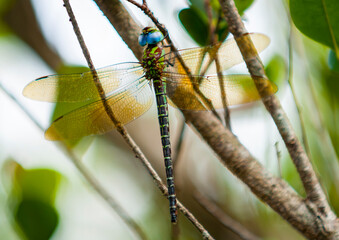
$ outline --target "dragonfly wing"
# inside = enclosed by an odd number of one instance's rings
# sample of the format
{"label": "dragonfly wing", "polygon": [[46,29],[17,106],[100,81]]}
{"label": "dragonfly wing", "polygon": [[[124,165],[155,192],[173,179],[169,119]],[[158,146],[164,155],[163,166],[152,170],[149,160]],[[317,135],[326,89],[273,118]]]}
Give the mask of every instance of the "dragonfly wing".
{"label": "dragonfly wing", "polygon": [[[42,77],[30,83],[24,88],[23,93],[26,97],[37,100],[51,102],[79,102],[93,100],[99,100],[100,98],[99,94],[94,82],[92,72],[88,70],[88,72],[73,74],[69,74],[53,75]],[[140,78],[143,74],[143,70],[139,63],[122,63],[99,69],[97,71],[98,76],[104,91],[107,94],[127,84],[136,79]]]}
{"label": "dragonfly wing", "polygon": [[[102,101],[99,100],[72,111],[57,119],[52,124],[47,130],[45,134],[46,139],[51,140],[75,139],[90,135],[99,134],[103,134],[116,128],[116,127],[106,112]],[[115,118],[118,121],[123,125],[135,119],[143,114],[151,107],[153,100],[153,96],[151,88],[145,78],[141,78],[140,80],[132,83],[124,89],[113,92],[106,98],[106,102],[112,110]]]}
{"label": "dragonfly wing", "polygon": [[[230,38],[220,45],[216,45],[205,47],[180,50],[179,53],[184,61],[186,66],[188,67],[193,75],[198,75],[203,72],[207,75],[218,73],[217,72],[214,61],[213,61],[216,51],[217,53],[221,68],[221,71],[227,70],[233,66],[239,64],[244,61],[240,51],[235,40]],[[269,45],[270,41],[266,35],[257,33],[251,33],[250,36],[258,52],[262,51]],[[173,59],[173,54],[168,54],[167,58],[169,63],[168,67],[168,71],[181,73],[182,74],[186,73],[182,65],[177,58]],[[206,53],[208,49],[209,53]]]}
{"label": "dragonfly wing", "polygon": [[[207,110],[200,102],[196,100],[199,96],[193,86],[192,82],[189,77],[181,74],[166,73],[167,77],[166,78],[168,83],[167,92],[168,96],[175,102],[175,106],[180,109],[189,110]],[[260,100],[260,96],[254,83],[250,75],[223,75],[222,78],[223,88],[225,92],[227,104],[229,106],[242,104]],[[193,76],[193,80],[196,82],[201,81],[201,84],[196,84],[203,95],[212,102],[215,109],[219,109],[223,108],[221,87],[219,79],[217,75],[203,77],[199,76]],[[273,95],[277,90],[277,86],[267,79],[260,79],[261,83],[266,86],[265,96]]]}

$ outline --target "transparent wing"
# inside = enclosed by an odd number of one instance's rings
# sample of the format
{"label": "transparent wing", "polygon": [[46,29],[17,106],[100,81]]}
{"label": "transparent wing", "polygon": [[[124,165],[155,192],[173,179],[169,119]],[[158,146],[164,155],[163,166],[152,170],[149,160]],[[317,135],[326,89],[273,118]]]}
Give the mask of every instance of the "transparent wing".
{"label": "transparent wing", "polygon": [[[198,102],[199,97],[193,87],[193,83],[188,76],[181,74],[169,73],[165,73],[167,84],[167,94],[173,102],[171,104],[180,109],[189,110],[206,110],[199,100]],[[237,105],[251,102],[259,100],[261,98],[250,75],[222,75],[223,88],[226,95],[227,105]],[[193,75],[193,80],[198,88],[207,99],[211,100],[215,109],[223,108],[221,89],[218,76],[214,75],[204,77]],[[267,79],[260,79],[261,83],[266,86],[265,96],[273,95],[278,90],[276,85]],[[201,81],[200,85],[196,82]]]}
{"label": "transparent wing", "polygon": [[[116,127],[107,114],[101,100],[100,100],[72,111],[57,119],[52,124],[47,130],[44,137],[49,140],[75,139],[90,135],[98,134],[102,134],[112,130]],[[142,78],[138,81],[133,82],[124,89],[113,92],[107,97],[106,101],[112,110],[115,118],[123,125],[135,119],[143,114],[151,107],[153,100],[153,96],[151,88],[148,81],[144,78]]]}
{"label": "transparent wing", "polygon": [[[179,53],[188,67],[193,75],[199,75],[206,68],[205,75],[208,75],[217,73],[214,61],[213,60],[211,64],[211,56],[215,56],[214,55],[217,50],[219,61],[220,59],[221,70],[223,71],[228,69],[235,65],[239,64],[243,62],[243,58],[235,40],[234,39],[230,39],[226,41],[219,47],[219,45],[215,45],[204,48],[195,48],[180,50]],[[269,38],[265,35],[257,33],[251,33],[250,36],[258,52],[258,53],[264,50],[268,46],[270,42]],[[168,66],[167,71],[175,72],[179,73],[184,74],[186,73],[180,62],[175,58],[173,53],[166,54],[167,60],[170,64]],[[208,49],[209,53],[206,52]]]}
{"label": "transparent wing", "polygon": [[[23,91],[23,95],[29,98],[42,101],[53,102],[79,102],[93,100],[99,100],[100,98],[93,79],[92,73],[89,71],[84,73],[57,75],[53,75],[42,77],[28,84]],[[99,69],[97,71],[98,76],[106,95],[115,90],[130,83],[135,80],[140,78],[143,74],[143,70],[139,63],[122,63]]]}

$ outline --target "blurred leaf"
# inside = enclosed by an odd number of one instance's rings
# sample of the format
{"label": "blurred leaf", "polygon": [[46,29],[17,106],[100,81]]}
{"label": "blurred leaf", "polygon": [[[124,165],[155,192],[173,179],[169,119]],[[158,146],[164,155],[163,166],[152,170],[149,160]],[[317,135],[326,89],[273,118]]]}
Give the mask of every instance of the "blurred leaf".
{"label": "blurred leaf", "polygon": [[331,183],[329,187],[328,188],[328,192],[330,203],[333,208],[338,215],[339,212],[339,194],[338,189],[335,183],[334,184],[332,180]]}
{"label": "blurred leaf", "polygon": [[57,226],[59,221],[59,217],[54,207],[41,201],[35,200],[23,200],[19,205],[15,214],[15,220],[22,231],[24,233],[28,240],[47,240],[51,237]]}
{"label": "blurred leaf", "polygon": [[281,86],[284,81],[285,81],[287,73],[287,67],[285,62],[283,58],[279,55],[275,55],[270,61],[267,65],[265,69],[267,76],[268,77],[270,81],[274,82],[276,85]]}
{"label": "blurred leaf", "polygon": [[339,7],[339,0],[290,0],[290,9],[292,18],[294,23],[299,30],[307,36],[318,42],[319,42],[333,49],[339,59],[339,51],[338,47],[339,43],[339,13],[338,15]]}
{"label": "blurred leaf", "polygon": [[[204,4],[204,0],[190,0],[191,4],[189,8],[184,9],[179,12],[179,18],[182,24],[188,33],[195,42],[201,46],[205,46],[210,44],[208,18]],[[211,0],[210,4],[212,8],[212,24],[216,24],[216,33],[218,37],[218,41],[223,42],[229,34],[228,29],[228,25],[226,21],[221,17],[222,13],[220,5],[218,0]],[[239,11],[240,15],[252,4],[254,0],[236,0],[235,3]]]}
{"label": "blurred leaf", "polygon": [[190,0],[191,6],[192,6],[198,10],[202,11],[200,12],[205,12],[204,0]]}
{"label": "blurred leaf", "polygon": [[55,171],[47,169],[32,169],[28,170],[24,168],[14,160],[8,160],[4,166],[4,169],[8,179],[11,180],[11,189],[9,197],[8,206],[12,214],[12,218],[21,231],[17,234],[22,234],[26,237],[23,239],[34,240],[48,240],[53,233],[59,221],[58,213],[54,207],[55,195],[60,181],[61,175]]}
{"label": "blurred leaf", "polygon": [[339,72],[339,63],[338,59],[335,54],[332,50],[330,50],[329,55],[328,63],[331,70],[338,72]]}
{"label": "blurred leaf", "polygon": [[235,0],[235,4],[237,8],[240,15],[242,16],[245,10],[251,6],[254,1],[255,0]]}
{"label": "blurred leaf", "polygon": [[5,36],[11,32],[9,27],[4,22],[4,16],[5,14],[14,2],[14,0],[0,0],[0,37],[3,36]]}
{"label": "blurred leaf", "polygon": [[186,30],[196,43],[197,42],[200,46],[204,46],[208,44],[208,37],[209,33],[208,28],[208,22],[207,17],[196,8],[191,6],[192,7],[184,9],[179,12],[179,18],[182,24]]}
{"label": "blurred leaf", "polygon": [[326,84],[327,91],[331,97],[331,99],[335,100],[338,104],[339,102],[339,94],[338,96],[339,90],[339,72],[333,71],[325,71],[323,74],[324,80],[325,86]]}
{"label": "blurred leaf", "polygon": [[218,36],[218,40],[219,42],[223,42],[227,37],[229,33],[228,29],[228,25],[226,21],[220,21],[220,22],[216,30],[216,32]]}
{"label": "blurred leaf", "polygon": [[8,11],[9,8],[14,4],[16,0],[0,0],[0,18],[1,22],[3,20],[3,16],[4,12]]}
{"label": "blurred leaf", "polygon": [[[240,15],[243,15],[244,11],[251,6],[254,1],[255,0],[236,0],[234,1]],[[193,6],[203,12],[205,12],[204,0],[190,0],[192,6]],[[220,10],[221,10],[220,4],[218,0],[210,0],[210,4],[215,13],[216,13]]]}
{"label": "blurred leaf", "polygon": [[33,199],[45,202],[46,203],[54,203],[55,195],[60,181],[61,175],[57,172],[53,170],[45,169],[38,169],[26,170],[19,165],[16,169],[14,179],[17,186],[21,192],[21,199]]}

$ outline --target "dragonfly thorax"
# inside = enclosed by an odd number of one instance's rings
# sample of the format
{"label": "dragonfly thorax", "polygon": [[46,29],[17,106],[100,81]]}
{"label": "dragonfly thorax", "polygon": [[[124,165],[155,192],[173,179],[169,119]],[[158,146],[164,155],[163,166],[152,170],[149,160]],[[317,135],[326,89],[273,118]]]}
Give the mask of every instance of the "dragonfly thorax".
{"label": "dragonfly thorax", "polygon": [[164,60],[164,51],[162,47],[157,45],[148,45],[144,52],[144,54],[142,63],[143,69],[144,67],[145,75],[146,79],[151,80],[156,79],[160,79],[162,75],[162,73],[165,67]]}

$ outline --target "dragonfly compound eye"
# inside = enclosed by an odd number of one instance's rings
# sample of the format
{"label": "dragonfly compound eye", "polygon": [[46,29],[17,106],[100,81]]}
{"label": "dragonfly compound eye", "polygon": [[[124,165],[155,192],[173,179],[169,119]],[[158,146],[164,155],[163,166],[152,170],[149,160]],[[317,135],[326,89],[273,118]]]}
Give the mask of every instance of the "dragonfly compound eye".
{"label": "dragonfly compound eye", "polygon": [[141,46],[145,46],[147,43],[147,35],[143,34],[141,34],[138,39],[139,45]]}
{"label": "dragonfly compound eye", "polygon": [[163,34],[161,32],[157,31],[150,33],[147,35],[147,43],[150,44],[155,44],[161,42],[164,38]]}

